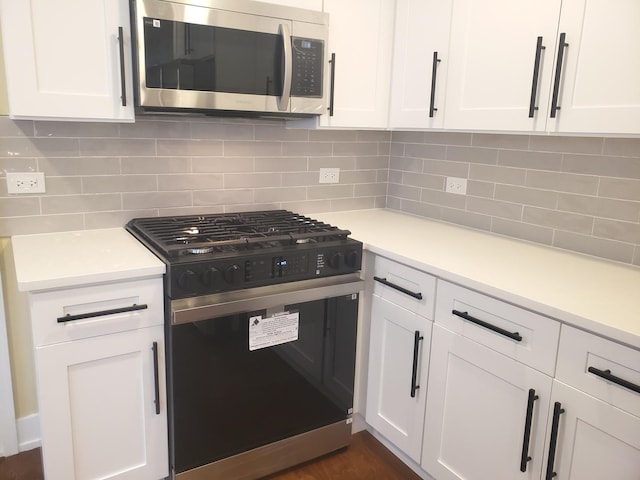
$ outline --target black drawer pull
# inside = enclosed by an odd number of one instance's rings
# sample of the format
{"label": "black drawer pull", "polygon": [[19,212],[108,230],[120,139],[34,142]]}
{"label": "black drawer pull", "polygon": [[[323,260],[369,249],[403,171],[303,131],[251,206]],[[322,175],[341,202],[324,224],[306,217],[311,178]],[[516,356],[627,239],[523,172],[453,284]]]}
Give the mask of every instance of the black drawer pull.
{"label": "black drawer pull", "polygon": [[125,56],[124,43],[124,36],[123,27],[118,27],[118,40],[119,46],[120,68],[121,90],[121,97],[122,107],[127,106],[126,86],[125,71],[125,61],[124,54]]}
{"label": "black drawer pull", "polygon": [[416,330],[414,333],[414,343],[413,360],[412,369],[411,390],[410,395],[413,399],[416,395],[416,391],[421,387],[417,383],[417,369],[418,365],[419,343],[424,337],[420,335],[420,331]]}
{"label": "black drawer pull", "polygon": [[432,69],[432,77],[430,97],[430,101],[429,116],[430,118],[434,117],[434,113],[438,110],[435,106],[435,100],[436,78],[438,63],[442,62],[438,57],[438,53],[436,50],[433,54]]}
{"label": "black drawer pull", "polygon": [[588,372],[623,387],[640,394],[640,386],[616,376],[611,373],[611,370],[600,370],[594,367],[588,367]]}
{"label": "black drawer pull", "polygon": [[554,467],[559,427],[560,415],[566,411],[561,408],[561,402],[554,402],[554,409],[551,431],[547,467],[545,478],[545,480],[551,480],[558,474],[554,471]]}
{"label": "black drawer pull", "polygon": [[73,315],[68,314],[65,316],[57,318],[57,323],[63,323],[77,320],[97,317],[140,310],[147,309],[149,305],[143,304],[138,305],[134,303],[132,306],[106,310],[85,313],[81,314]]}
{"label": "black drawer pull", "polygon": [[535,111],[539,109],[536,105],[536,100],[538,88],[539,74],[541,59],[541,53],[546,47],[542,45],[543,37],[538,35],[537,39],[536,50],[534,62],[534,69],[533,74],[531,95],[529,111],[529,118],[533,118]]}
{"label": "black drawer pull", "polygon": [[550,116],[552,118],[556,118],[556,113],[561,108],[558,104],[558,99],[560,90],[561,74],[563,63],[564,54],[565,48],[570,45],[565,41],[566,37],[566,33],[561,33],[559,41],[557,59],[554,83],[552,97]]}
{"label": "black drawer pull", "polygon": [[160,413],[160,400],[159,377],[159,370],[158,347],[158,342],[153,342],[152,347],[153,356],[154,376],[154,394],[155,412],[158,416]]}
{"label": "black drawer pull", "polygon": [[374,276],[374,280],[387,286],[419,300],[421,300],[424,298],[420,292],[413,292],[390,282],[385,278]]}
{"label": "black drawer pull", "polygon": [[331,64],[330,75],[330,83],[329,102],[328,111],[331,118],[334,114],[334,103],[335,81],[335,75],[336,57],[335,53],[331,53],[331,60],[328,62]]}
{"label": "black drawer pull", "polygon": [[467,312],[461,312],[457,310],[452,310],[452,314],[462,318],[478,325],[493,331],[509,338],[515,340],[519,342],[522,341],[522,336],[520,336],[518,332],[510,332],[499,327],[469,315]]}
{"label": "black drawer pull", "polygon": [[529,455],[529,450],[531,431],[534,403],[539,397],[539,396],[535,394],[535,389],[529,389],[525,425],[521,457],[520,472],[526,472],[528,462],[533,459]]}

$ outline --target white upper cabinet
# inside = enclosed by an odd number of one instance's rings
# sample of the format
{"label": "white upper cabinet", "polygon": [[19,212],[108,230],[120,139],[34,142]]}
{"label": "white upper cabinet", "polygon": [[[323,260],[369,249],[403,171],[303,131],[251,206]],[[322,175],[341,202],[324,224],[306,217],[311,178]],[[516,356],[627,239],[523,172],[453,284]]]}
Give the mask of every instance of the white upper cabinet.
{"label": "white upper cabinet", "polygon": [[554,118],[549,118],[547,125],[550,132],[640,133],[640,3],[636,0],[619,0],[613,3],[605,0],[563,0],[558,34],[565,34],[564,56],[561,71],[557,104],[559,108]]}
{"label": "white upper cabinet", "polygon": [[449,59],[449,32],[453,0],[397,0],[390,109],[390,128],[440,128],[444,127],[445,95],[447,84],[447,67]]}
{"label": "white upper cabinet", "polygon": [[[388,112],[390,85],[390,78],[395,0],[324,0],[324,9],[330,16],[330,25],[328,59],[335,53],[335,63],[326,65],[328,70],[335,69],[335,83],[333,87],[333,111],[322,116],[319,125],[329,127],[362,128],[386,128],[388,124]],[[327,74],[327,88],[331,88],[330,81],[331,74]]]}
{"label": "white upper cabinet", "polygon": [[[10,114],[11,118],[30,118],[79,120],[86,121],[133,121],[134,117],[129,7],[127,0],[67,0],[63,2],[53,2],[49,0],[2,0],[0,15],[2,31]],[[122,39],[118,31],[122,28]]]}
{"label": "white upper cabinet", "polygon": [[[453,0],[436,1],[399,0],[397,5],[390,121],[391,128],[442,128],[453,130],[615,134],[640,134],[640,56],[637,51],[640,44],[640,3],[636,0],[622,0],[613,4],[604,0]],[[438,52],[433,105],[437,110],[432,109],[433,52]]]}
{"label": "white upper cabinet", "polygon": [[[445,127],[455,129],[534,131],[544,131],[547,117],[547,101],[553,73],[553,55],[556,43],[556,33],[561,1],[557,0],[455,0],[453,3],[445,120]],[[537,81],[534,102],[534,111],[531,117],[532,88]],[[538,47],[539,36],[544,49]]]}

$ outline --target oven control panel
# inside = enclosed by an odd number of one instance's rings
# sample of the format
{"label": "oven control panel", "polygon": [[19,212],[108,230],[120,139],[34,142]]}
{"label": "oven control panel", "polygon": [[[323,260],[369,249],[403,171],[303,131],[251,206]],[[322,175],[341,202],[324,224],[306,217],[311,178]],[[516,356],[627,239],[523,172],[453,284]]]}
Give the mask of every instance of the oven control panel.
{"label": "oven control panel", "polygon": [[337,245],[305,248],[296,248],[290,251],[283,251],[276,254],[247,254],[239,257],[202,260],[197,260],[197,255],[192,261],[168,265],[168,294],[172,299],[183,298],[287,282],[352,273],[360,270],[362,258],[362,243],[352,240]]}

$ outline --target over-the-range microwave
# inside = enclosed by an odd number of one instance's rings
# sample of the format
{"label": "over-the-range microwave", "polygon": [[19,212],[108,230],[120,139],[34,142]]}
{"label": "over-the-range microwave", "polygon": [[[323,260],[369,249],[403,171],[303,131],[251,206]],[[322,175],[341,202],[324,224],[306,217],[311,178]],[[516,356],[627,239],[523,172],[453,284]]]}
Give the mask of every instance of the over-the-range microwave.
{"label": "over-the-range microwave", "polygon": [[328,14],[322,12],[244,0],[131,0],[131,7],[137,107],[139,112],[197,112],[223,114],[291,116],[305,117],[325,113],[327,108],[326,50],[328,41]]}

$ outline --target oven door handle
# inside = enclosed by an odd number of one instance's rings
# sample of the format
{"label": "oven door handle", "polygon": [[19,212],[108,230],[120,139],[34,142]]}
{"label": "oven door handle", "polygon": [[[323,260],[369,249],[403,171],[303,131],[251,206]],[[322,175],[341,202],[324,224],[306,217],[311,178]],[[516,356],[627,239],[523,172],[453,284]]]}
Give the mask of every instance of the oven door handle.
{"label": "oven door handle", "polygon": [[281,111],[285,111],[289,110],[289,103],[291,91],[292,77],[292,57],[291,36],[289,26],[283,23],[279,27],[278,32],[282,39],[283,43],[284,69],[284,74],[282,95],[278,99],[278,109]]}
{"label": "oven door handle", "polygon": [[175,300],[171,301],[171,320],[174,325],[212,319],[235,314],[260,310],[313,301],[355,294],[363,290],[365,282],[356,274],[337,279],[334,277],[301,281],[269,286],[246,289],[199,297]]}

